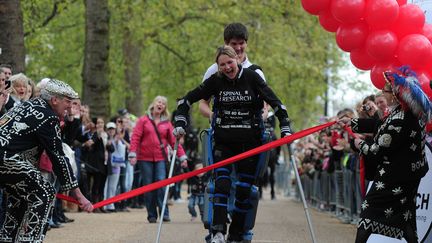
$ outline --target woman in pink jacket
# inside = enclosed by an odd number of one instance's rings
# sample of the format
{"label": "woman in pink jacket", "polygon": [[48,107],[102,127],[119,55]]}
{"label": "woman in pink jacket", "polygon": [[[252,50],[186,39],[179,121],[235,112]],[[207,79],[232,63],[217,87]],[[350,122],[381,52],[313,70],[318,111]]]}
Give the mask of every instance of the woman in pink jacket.
{"label": "woman in pink jacket", "polygon": [[[166,172],[167,170],[165,161],[169,159],[168,156],[167,144],[173,148],[176,140],[173,134],[173,127],[169,119],[169,112],[167,106],[167,98],[162,96],[157,96],[148,108],[147,114],[139,118],[134,128],[130,145],[130,149],[129,158],[132,165],[137,164],[141,174],[142,184],[147,185],[165,179],[167,176]],[[164,193],[164,188],[161,188],[144,194],[145,202],[148,215],[147,219],[151,223],[156,223],[158,216],[158,211],[161,212],[162,208]],[[178,157],[184,164],[187,157],[182,147],[179,146],[177,154]],[[165,222],[170,222],[168,206],[163,217],[159,215]]]}

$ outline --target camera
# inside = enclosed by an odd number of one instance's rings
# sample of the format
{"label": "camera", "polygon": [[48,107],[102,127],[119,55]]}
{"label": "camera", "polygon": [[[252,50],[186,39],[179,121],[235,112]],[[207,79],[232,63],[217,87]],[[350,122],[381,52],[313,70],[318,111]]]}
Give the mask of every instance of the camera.
{"label": "camera", "polygon": [[371,109],[371,107],[367,105],[362,105],[362,110],[365,111],[370,111]]}
{"label": "camera", "polygon": [[6,80],[5,83],[5,90],[9,89],[11,86],[11,80]]}

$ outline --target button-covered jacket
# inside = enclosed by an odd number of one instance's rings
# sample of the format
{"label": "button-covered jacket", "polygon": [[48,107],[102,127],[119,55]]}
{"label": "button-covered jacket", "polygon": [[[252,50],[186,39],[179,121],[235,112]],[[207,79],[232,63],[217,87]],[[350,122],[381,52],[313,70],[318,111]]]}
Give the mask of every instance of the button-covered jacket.
{"label": "button-covered jacket", "polygon": [[59,118],[46,101],[40,98],[35,98],[24,103],[10,110],[0,118],[0,159],[4,161],[27,161],[37,167],[38,162],[42,151],[46,150],[48,156],[52,163],[53,170],[60,182],[62,191],[66,191],[78,187],[78,184],[68,160],[64,154],[62,146],[60,123]]}
{"label": "button-covered jacket", "polygon": [[416,117],[409,111],[403,111],[399,105],[390,114],[379,128],[372,142],[365,141],[360,143],[360,153],[366,157],[367,161],[375,161],[377,164],[374,180],[383,182],[388,181],[396,182],[403,181],[412,181],[422,178],[428,170],[428,166],[425,155],[425,121]]}

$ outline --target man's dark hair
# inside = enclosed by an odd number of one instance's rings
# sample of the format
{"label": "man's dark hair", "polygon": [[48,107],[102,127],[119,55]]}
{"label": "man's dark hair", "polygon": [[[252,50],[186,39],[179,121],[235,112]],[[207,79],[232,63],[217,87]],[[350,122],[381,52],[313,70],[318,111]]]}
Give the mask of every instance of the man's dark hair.
{"label": "man's dark hair", "polygon": [[235,38],[240,39],[244,39],[247,43],[248,39],[248,32],[246,26],[240,23],[231,23],[226,26],[224,32],[224,40],[226,43]]}
{"label": "man's dark hair", "polygon": [[7,68],[11,70],[12,70],[12,66],[9,64],[0,64],[0,71],[3,71],[3,68]]}

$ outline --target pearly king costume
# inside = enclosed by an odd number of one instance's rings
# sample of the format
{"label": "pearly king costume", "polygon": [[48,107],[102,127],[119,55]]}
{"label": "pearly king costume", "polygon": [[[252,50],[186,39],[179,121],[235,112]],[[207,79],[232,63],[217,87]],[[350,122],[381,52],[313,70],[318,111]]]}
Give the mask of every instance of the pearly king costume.
{"label": "pearly king costume", "polygon": [[[399,239],[406,237],[408,226],[416,233],[416,202],[417,190],[421,179],[429,169],[425,156],[425,124],[430,118],[431,111],[430,102],[421,90],[414,73],[402,68],[402,73],[385,73],[386,80],[391,83],[392,90],[400,104],[394,107],[377,132],[372,142],[360,142],[360,152],[367,160],[377,164],[374,177],[374,181],[361,206],[360,220],[357,227],[368,232]],[[361,124],[354,118],[351,125],[355,132]]]}
{"label": "pearly king costume", "polygon": [[47,220],[55,195],[55,191],[51,184],[42,177],[38,169],[38,163],[42,150],[46,151],[53,165],[53,169],[61,185],[61,191],[67,191],[79,186],[73,174],[72,169],[63,152],[60,130],[60,120],[47,101],[52,96],[71,98],[78,98],[78,94],[68,85],[58,80],[50,80],[41,92],[43,98],[36,98],[28,101],[12,109],[0,118],[0,186],[4,188],[8,196],[8,204],[5,221],[0,231],[0,242],[42,242],[46,232]]}

